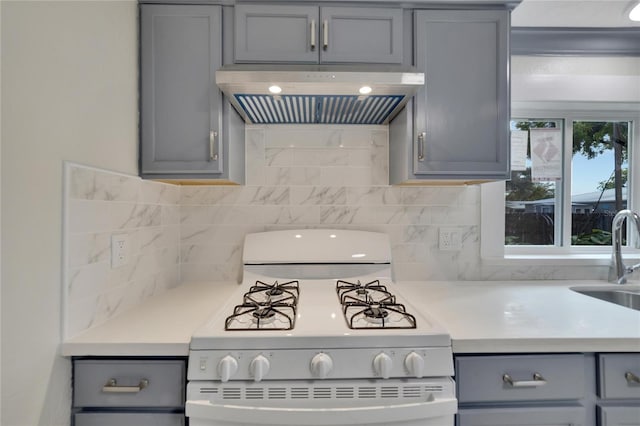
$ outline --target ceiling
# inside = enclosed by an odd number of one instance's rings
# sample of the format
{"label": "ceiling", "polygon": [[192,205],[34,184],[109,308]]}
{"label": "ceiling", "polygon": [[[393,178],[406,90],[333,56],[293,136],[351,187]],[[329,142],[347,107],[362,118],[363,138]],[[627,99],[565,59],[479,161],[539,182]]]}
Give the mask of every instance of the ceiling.
{"label": "ceiling", "polygon": [[634,22],[628,19],[628,13],[639,0],[523,0],[514,10],[512,14],[512,26],[529,26],[538,27],[542,26],[557,27],[640,27],[640,22]]}

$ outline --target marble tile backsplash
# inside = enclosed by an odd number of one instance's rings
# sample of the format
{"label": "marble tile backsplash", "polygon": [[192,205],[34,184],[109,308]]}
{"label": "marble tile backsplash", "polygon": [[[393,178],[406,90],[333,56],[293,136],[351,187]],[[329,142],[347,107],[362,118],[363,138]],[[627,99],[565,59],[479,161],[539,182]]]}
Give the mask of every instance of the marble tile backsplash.
{"label": "marble tile backsplash", "polygon": [[[456,279],[477,275],[479,260],[479,186],[450,187],[388,186],[388,130],[386,126],[246,126],[246,185],[234,187],[214,186],[186,186],[181,188],[181,231],[180,248],[182,280],[239,279],[243,237],[248,232],[297,228],[340,228],[370,230],[388,233],[393,246],[394,270],[397,280],[433,280]],[[447,252],[438,250],[438,230],[440,226],[456,226],[462,230],[463,250]]]}
{"label": "marble tile backsplash", "polygon": [[[71,164],[66,167],[66,197],[65,329],[67,338],[99,323],[155,294],[186,281],[224,281],[240,279],[243,237],[250,232],[297,228],[339,228],[387,232],[392,243],[393,267],[396,280],[520,280],[543,279],[606,279],[607,266],[519,266],[482,264],[480,253],[480,186],[388,186],[388,130],[386,126],[278,126],[246,126],[246,186],[177,186]],[[110,237],[122,233],[129,234],[131,241],[131,263],[119,268],[111,268]],[[439,228],[458,227],[462,234],[462,249],[458,251],[441,251],[438,246]]]}
{"label": "marble tile backsplash", "polygon": [[[154,295],[179,284],[179,255],[178,250],[180,230],[180,190],[178,186],[148,181],[135,177],[67,163],[65,167],[65,242],[64,293],[65,317],[64,326],[65,336],[70,337],[94,325],[98,324]],[[125,234],[129,237],[129,262],[123,266],[111,269],[111,236]]]}

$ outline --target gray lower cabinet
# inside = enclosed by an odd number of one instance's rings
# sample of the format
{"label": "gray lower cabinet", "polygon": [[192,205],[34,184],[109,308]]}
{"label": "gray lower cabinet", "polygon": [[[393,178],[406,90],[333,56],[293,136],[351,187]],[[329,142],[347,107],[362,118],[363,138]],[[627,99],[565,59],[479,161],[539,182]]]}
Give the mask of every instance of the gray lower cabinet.
{"label": "gray lower cabinet", "polygon": [[419,10],[414,12],[414,43],[416,68],[425,73],[425,86],[419,90],[412,106],[408,106],[390,125],[390,183],[394,184],[425,179],[470,180],[508,179],[510,170],[509,91],[509,10],[491,10]]}
{"label": "gray lower cabinet", "polygon": [[[203,178],[242,180],[243,170],[230,170],[236,162],[243,165],[243,159],[234,160],[233,156],[240,157],[244,152],[242,132],[238,131],[233,136],[234,127],[244,129],[239,117],[235,121],[234,112],[224,100],[222,94],[215,84],[215,72],[223,63],[223,7],[214,5],[151,5],[145,4],[140,6],[140,170],[141,177],[162,179]],[[234,146],[228,145],[232,137]]]}
{"label": "gray lower cabinet", "polygon": [[640,426],[640,354],[631,353],[629,354],[599,354],[597,359],[598,371],[598,398],[597,412],[599,426]]}
{"label": "gray lower cabinet", "polygon": [[555,425],[592,426],[593,416],[588,417],[584,405],[586,395],[585,372],[588,366],[585,356],[581,354],[552,354],[548,355],[503,355],[481,356],[458,356],[455,361],[458,398],[460,406],[457,421],[457,426],[522,426]]}
{"label": "gray lower cabinet", "polygon": [[402,64],[403,58],[402,8],[318,6],[312,5],[237,4],[235,10],[234,61],[238,63],[304,63],[309,64],[326,63],[330,64],[353,63],[386,64]]}
{"label": "gray lower cabinet", "polygon": [[185,422],[184,410],[186,382],[186,360],[181,358],[171,359],[150,358],[144,359],[110,358],[78,358],[73,360],[73,425],[79,426],[184,426]]}

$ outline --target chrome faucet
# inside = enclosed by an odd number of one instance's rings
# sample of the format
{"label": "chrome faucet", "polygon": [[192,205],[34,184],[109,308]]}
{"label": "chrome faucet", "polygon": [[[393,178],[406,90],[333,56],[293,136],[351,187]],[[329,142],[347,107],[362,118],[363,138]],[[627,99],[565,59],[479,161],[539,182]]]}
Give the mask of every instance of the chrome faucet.
{"label": "chrome faucet", "polygon": [[640,263],[628,267],[624,265],[622,257],[622,225],[626,219],[635,224],[636,232],[640,237],[640,216],[631,210],[625,209],[618,212],[614,217],[612,223],[612,245],[613,251],[611,264],[609,270],[609,281],[613,283],[624,284],[627,282],[627,275],[632,273],[636,269],[640,268]]}

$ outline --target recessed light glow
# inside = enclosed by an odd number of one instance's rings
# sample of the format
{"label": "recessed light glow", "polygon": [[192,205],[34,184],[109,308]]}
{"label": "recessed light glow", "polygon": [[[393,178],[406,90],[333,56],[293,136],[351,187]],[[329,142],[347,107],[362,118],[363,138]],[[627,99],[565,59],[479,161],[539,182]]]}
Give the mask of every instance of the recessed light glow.
{"label": "recessed light glow", "polygon": [[269,92],[273,94],[278,94],[282,92],[282,88],[281,87],[276,85],[273,85],[268,88]]}
{"label": "recessed light glow", "polygon": [[301,237],[302,239],[302,235],[300,234],[296,234],[295,237],[296,238],[300,239]]}
{"label": "recessed light glow", "polygon": [[630,11],[629,15],[629,19],[633,21],[640,21],[640,3],[639,3]]}
{"label": "recessed light glow", "polygon": [[351,258],[362,258],[366,256],[366,254],[362,253],[355,253],[357,254],[352,254]]}
{"label": "recessed light glow", "polygon": [[337,238],[338,237],[334,234],[332,234],[328,236],[333,239]]}
{"label": "recessed light glow", "polygon": [[364,86],[360,88],[359,91],[360,94],[364,95],[368,94],[372,92],[372,88],[369,86]]}

